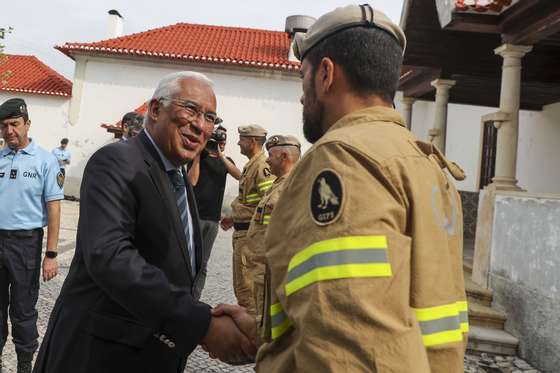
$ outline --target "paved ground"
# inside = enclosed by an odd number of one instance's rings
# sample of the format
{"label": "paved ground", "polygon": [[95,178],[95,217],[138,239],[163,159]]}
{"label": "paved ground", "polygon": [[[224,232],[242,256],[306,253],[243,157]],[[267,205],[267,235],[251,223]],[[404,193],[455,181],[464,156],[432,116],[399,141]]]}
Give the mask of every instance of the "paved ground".
{"label": "paved ground", "polygon": [[[60,273],[56,278],[46,283],[41,283],[38,305],[39,315],[38,327],[41,340],[46,329],[50,313],[66,276],[74,253],[79,204],[75,202],[64,201],[62,207],[62,217],[59,249],[61,254],[59,255]],[[231,264],[231,233],[220,231],[209,264],[208,277],[205,289],[201,299],[211,305],[215,305],[219,303],[234,303],[234,298],[232,287]],[[517,358],[478,356],[469,355],[466,359],[465,373],[483,373],[487,372],[504,373],[537,373],[523,361]],[[210,359],[204,351],[197,349],[189,359],[186,372],[221,372],[254,372],[252,366],[232,367],[215,360]],[[4,349],[3,359],[4,363],[4,372],[15,372],[16,359],[13,344],[10,339]]]}

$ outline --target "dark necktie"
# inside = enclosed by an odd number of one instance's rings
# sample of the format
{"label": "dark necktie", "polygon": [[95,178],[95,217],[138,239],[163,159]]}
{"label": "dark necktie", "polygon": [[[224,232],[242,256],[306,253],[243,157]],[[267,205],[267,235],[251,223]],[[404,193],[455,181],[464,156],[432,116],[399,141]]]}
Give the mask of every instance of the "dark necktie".
{"label": "dark necktie", "polygon": [[177,205],[179,214],[182,224],[185,236],[186,236],[187,248],[193,274],[196,270],[195,261],[195,256],[190,244],[190,236],[188,220],[188,209],[186,197],[186,188],[183,177],[178,170],[170,170],[168,174],[172,183]]}

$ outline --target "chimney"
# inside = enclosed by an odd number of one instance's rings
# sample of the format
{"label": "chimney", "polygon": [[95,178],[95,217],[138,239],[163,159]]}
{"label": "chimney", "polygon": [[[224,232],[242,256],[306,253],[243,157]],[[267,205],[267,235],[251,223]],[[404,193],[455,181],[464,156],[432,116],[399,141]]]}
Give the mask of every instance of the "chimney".
{"label": "chimney", "polygon": [[123,35],[123,17],[117,10],[113,9],[109,11],[108,10],[109,18],[109,38],[115,38],[119,37]]}
{"label": "chimney", "polygon": [[299,33],[303,33],[307,32],[308,28],[317,20],[313,17],[302,15],[294,15],[286,17],[285,28],[285,32],[289,35],[291,42],[289,51],[288,60],[294,62],[298,62],[298,59],[294,55],[293,50],[293,46],[295,35]]}

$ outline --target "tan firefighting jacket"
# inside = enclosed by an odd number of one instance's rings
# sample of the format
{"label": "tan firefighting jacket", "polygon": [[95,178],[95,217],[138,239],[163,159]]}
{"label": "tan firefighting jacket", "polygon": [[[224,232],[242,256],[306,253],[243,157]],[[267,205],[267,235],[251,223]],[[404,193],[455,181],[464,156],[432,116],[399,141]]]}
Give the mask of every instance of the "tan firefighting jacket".
{"label": "tan firefighting jacket", "polygon": [[459,180],[464,178],[463,172],[453,163],[449,162],[430,144],[420,142],[405,128],[401,116],[391,108],[372,107],[344,116],[308,151],[285,182],[284,190],[273,213],[266,238],[266,306],[270,310],[262,317],[268,340],[258,351],[257,372],[329,372],[462,373],[468,323],[462,261],[462,215],[460,199],[452,181],[445,175],[444,168]]}
{"label": "tan firefighting jacket", "polygon": [[284,182],[289,174],[286,174],[276,179],[258,204],[250,224],[247,234],[247,242],[248,252],[251,258],[251,263],[249,264],[252,280],[260,284],[264,284],[265,262],[265,254],[264,241],[266,232],[270,222],[271,215],[283,189]]}
{"label": "tan firefighting jacket", "polygon": [[238,198],[233,201],[231,205],[232,209],[232,217],[235,223],[249,223],[257,206],[264,194],[271,186],[275,178],[271,173],[266,161],[266,154],[262,151],[248,161],[243,170],[239,183],[239,193]]}

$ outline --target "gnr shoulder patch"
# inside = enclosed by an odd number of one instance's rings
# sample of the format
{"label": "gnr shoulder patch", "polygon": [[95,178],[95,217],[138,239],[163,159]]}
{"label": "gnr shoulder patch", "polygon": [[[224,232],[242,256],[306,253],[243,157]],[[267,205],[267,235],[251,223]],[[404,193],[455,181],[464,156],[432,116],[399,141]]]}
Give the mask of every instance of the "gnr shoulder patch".
{"label": "gnr shoulder patch", "polygon": [[63,173],[59,171],[59,172],[56,177],[57,183],[60,188],[62,188],[64,183],[65,177]]}
{"label": "gnr shoulder patch", "polygon": [[322,226],[330,224],[336,221],[341,214],[344,197],[343,190],[343,185],[340,176],[334,170],[326,169],[319,173],[313,182],[310,199],[310,209],[312,218],[315,223]]}

